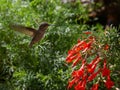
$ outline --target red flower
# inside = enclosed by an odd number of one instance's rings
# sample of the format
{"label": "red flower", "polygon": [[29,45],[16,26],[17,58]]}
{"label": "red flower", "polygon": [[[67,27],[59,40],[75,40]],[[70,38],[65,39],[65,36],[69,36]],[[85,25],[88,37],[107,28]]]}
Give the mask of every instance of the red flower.
{"label": "red flower", "polygon": [[105,68],[107,64],[106,59],[105,59],[103,63],[103,67]]}
{"label": "red flower", "polygon": [[77,42],[80,43],[81,41],[79,38]]}
{"label": "red flower", "polygon": [[88,76],[89,75],[84,75],[82,78],[82,80],[86,80]]}
{"label": "red flower", "polygon": [[75,86],[75,90],[85,90],[86,82],[86,80],[82,81],[81,81]]}
{"label": "red flower", "polygon": [[77,58],[77,55],[73,55],[75,56],[67,57],[66,60],[67,63],[71,63],[73,60]]}
{"label": "red flower", "polygon": [[95,70],[97,64],[94,64],[92,67],[88,68],[88,72],[91,73],[93,73]]}
{"label": "red flower", "polygon": [[110,75],[110,71],[107,67],[106,64],[106,60],[104,60],[104,63],[102,73],[103,78],[105,76],[109,76]]}
{"label": "red flower", "polygon": [[89,36],[88,39],[91,40],[95,40],[95,37],[93,36]]}
{"label": "red flower", "polygon": [[87,65],[87,68],[89,73],[93,73],[96,67],[96,66],[100,60],[99,56],[97,56],[94,60],[93,59],[91,63]]}
{"label": "red flower", "polygon": [[84,63],[79,70],[73,71],[72,76],[74,77],[81,78],[79,77],[83,76],[84,72]]}
{"label": "red flower", "polygon": [[85,87],[86,85],[86,79],[84,79],[82,83],[82,86]]}
{"label": "red flower", "polygon": [[66,59],[66,62],[69,63],[73,61],[75,59],[80,56],[80,53],[78,53],[74,50],[69,50],[68,55]]}
{"label": "red flower", "polygon": [[74,79],[68,82],[68,89],[72,87],[73,85],[74,83],[75,85],[76,79]]}
{"label": "red flower", "polygon": [[107,43],[104,47],[104,50],[108,50],[109,49],[109,45]]}
{"label": "red flower", "polygon": [[81,55],[79,54],[74,62],[73,61],[72,67],[76,66],[76,65],[81,59]]}
{"label": "red flower", "polygon": [[91,74],[88,78],[88,81],[92,81],[97,75],[101,70],[100,68],[96,73]]}
{"label": "red flower", "polygon": [[83,76],[84,72],[84,70],[75,70],[77,71],[73,71],[72,76],[76,78],[76,77],[81,78],[79,77]]}
{"label": "red flower", "polygon": [[110,70],[109,69],[105,67],[104,69],[103,67],[102,74],[103,77],[106,76],[110,75]]}
{"label": "red flower", "polygon": [[110,76],[108,76],[106,81],[105,84],[108,89],[111,89],[114,84],[114,83],[115,82],[111,81]]}
{"label": "red flower", "polygon": [[80,46],[85,44],[87,43],[83,40],[79,42],[76,46],[76,47],[80,47]]}
{"label": "red flower", "polygon": [[85,90],[85,87],[78,84],[78,85],[75,86],[75,90]]}
{"label": "red flower", "polygon": [[85,34],[91,34],[91,32],[90,31],[86,31],[86,32],[83,33]]}
{"label": "red flower", "polygon": [[84,40],[80,41],[71,49],[74,50],[76,52],[78,52],[83,49],[83,46],[87,44]]}
{"label": "red flower", "polygon": [[99,84],[94,84],[90,90],[98,90],[98,88]]}
{"label": "red flower", "polygon": [[94,42],[92,41],[89,42],[85,45],[83,46],[84,50],[81,52],[85,52],[92,46],[90,45]]}

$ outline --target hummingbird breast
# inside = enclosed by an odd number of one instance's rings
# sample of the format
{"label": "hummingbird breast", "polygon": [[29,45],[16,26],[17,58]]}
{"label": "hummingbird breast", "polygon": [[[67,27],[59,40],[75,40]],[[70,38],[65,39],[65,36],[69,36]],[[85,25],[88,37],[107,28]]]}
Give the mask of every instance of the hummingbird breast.
{"label": "hummingbird breast", "polygon": [[32,39],[29,46],[32,47],[32,45],[40,41],[44,35],[45,31],[40,31],[38,30],[35,35]]}

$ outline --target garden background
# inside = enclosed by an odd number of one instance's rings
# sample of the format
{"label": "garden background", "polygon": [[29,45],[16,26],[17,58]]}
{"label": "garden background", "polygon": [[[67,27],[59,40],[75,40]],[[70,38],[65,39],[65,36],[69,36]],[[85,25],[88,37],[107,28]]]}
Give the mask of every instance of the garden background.
{"label": "garden background", "polygon": [[[104,27],[100,24],[98,23],[94,25],[89,25],[85,23],[85,22],[89,20],[88,15],[88,8],[87,8],[78,1],[79,2],[71,3],[63,3],[59,0],[0,0],[0,90],[67,90],[68,81],[70,77],[71,73],[72,70],[70,65],[65,62],[68,51],[69,50],[76,44],[78,39],[82,39],[83,37],[82,36],[84,31],[89,31],[93,32],[95,36],[99,37],[99,41],[102,43],[107,43],[110,45],[110,49],[107,55],[109,62],[111,73],[111,77],[114,82],[114,85],[113,90],[119,90],[120,88],[120,39],[117,30],[114,28],[110,28],[108,37],[104,35]],[[22,34],[11,29],[9,27],[10,24],[17,24],[24,25],[29,27],[38,28],[40,23],[42,22],[45,21],[51,24],[53,24],[56,26],[49,26],[42,40],[31,48],[28,46],[31,39],[29,36]],[[84,35],[85,38],[88,35]],[[80,16],[76,18],[75,16]]]}

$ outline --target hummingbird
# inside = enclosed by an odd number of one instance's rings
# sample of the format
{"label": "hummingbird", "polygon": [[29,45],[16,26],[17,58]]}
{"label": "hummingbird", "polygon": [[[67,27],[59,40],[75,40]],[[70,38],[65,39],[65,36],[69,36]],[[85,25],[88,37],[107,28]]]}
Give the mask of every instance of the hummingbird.
{"label": "hummingbird", "polygon": [[34,46],[32,45],[40,41],[44,35],[46,30],[48,27],[49,26],[51,25],[46,22],[42,22],[39,27],[38,30],[37,30],[33,28],[20,25],[14,25],[16,24],[10,25],[11,28],[19,32],[23,33],[32,37],[32,39],[29,45],[29,47],[30,47]]}

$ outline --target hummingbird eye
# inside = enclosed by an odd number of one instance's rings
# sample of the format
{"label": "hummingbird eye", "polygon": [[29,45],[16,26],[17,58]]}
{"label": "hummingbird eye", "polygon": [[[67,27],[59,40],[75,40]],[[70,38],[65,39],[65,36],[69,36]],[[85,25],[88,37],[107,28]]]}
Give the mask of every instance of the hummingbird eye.
{"label": "hummingbird eye", "polygon": [[49,24],[45,22],[41,24],[40,24],[39,28],[40,30],[44,30],[47,29],[48,25],[49,27]]}

